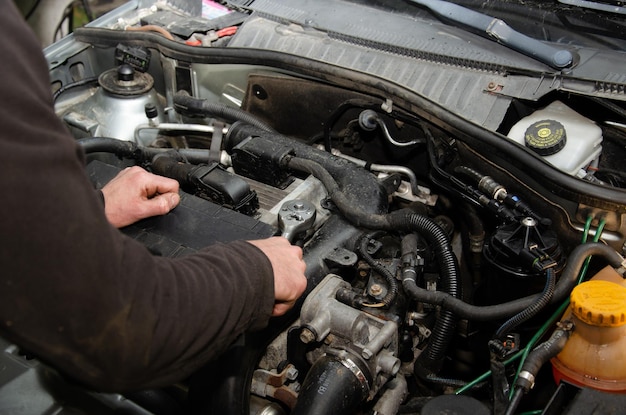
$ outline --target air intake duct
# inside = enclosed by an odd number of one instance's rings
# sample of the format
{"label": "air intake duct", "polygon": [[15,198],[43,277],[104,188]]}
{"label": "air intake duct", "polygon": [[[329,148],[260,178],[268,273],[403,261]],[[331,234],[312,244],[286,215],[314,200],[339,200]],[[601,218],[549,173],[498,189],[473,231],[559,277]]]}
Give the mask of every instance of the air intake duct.
{"label": "air intake duct", "polygon": [[367,370],[361,370],[354,359],[344,356],[325,354],[316,361],[308,373],[304,381],[295,407],[291,415],[324,415],[333,414],[338,415],[347,414],[354,414],[365,399],[369,392],[369,385],[366,376]]}

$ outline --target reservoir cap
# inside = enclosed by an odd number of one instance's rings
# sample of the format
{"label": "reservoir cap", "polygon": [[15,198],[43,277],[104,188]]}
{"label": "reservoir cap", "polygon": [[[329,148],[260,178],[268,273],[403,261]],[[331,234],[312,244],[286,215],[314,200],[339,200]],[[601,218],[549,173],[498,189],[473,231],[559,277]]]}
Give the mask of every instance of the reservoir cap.
{"label": "reservoir cap", "polygon": [[594,326],[609,327],[617,327],[626,324],[626,287],[607,281],[597,280],[593,280],[582,283],[574,288],[570,297],[571,304],[574,315],[584,322]]}
{"label": "reservoir cap", "polygon": [[566,145],[566,132],[564,126],[556,120],[547,119],[545,120],[537,121],[527,128],[524,137],[526,146],[541,156],[547,156],[552,155],[560,151]]}

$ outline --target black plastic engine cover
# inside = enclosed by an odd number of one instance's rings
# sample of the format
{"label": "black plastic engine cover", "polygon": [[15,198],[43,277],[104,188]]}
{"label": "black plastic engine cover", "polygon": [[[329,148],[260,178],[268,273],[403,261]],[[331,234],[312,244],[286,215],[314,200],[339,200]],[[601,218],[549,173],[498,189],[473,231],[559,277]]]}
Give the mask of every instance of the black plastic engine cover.
{"label": "black plastic engine cover", "polygon": [[[236,240],[249,240],[266,238],[278,234],[278,229],[258,220],[181,191],[181,200],[179,205],[167,215],[148,218],[121,229],[127,235],[143,243],[156,255],[175,257],[181,256],[218,242],[228,242]],[[119,172],[120,168],[96,160],[89,163],[86,169],[91,181],[97,189],[101,188]]]}

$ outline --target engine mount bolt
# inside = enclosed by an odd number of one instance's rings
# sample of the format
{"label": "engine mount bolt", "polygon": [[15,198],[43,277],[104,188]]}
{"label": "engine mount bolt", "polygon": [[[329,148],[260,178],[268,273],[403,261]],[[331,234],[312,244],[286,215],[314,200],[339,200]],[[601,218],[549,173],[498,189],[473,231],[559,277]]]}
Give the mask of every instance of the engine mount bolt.
{"label": "engine mount bolt", "polygon": [[309,329],[305,327],[304,329],[303,327],[300,333],[300,339],[303,343],[308,344],[314,341],[315,341],[316,337],[314,333]]}
{"label": "engine mount bolt", "polygon": [[285,375],[287,379],[292,380],[292,381],[297,379],[299,373],[297,369],[295,367],[291,366],[290,366],[286,369],[286,373]]}
{"label": "engine mount bolt", "polygon": [[370,294],[374,296],[377,296],[382,294],[383,290],[381,285],[379,284],[372,284],[369,289]]}

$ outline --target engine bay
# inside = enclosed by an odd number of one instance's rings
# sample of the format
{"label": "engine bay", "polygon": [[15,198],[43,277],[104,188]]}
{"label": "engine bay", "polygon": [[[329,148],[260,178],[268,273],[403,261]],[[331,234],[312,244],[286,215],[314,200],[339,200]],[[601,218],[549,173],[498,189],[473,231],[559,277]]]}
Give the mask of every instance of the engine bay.
{"label": "engine bay", "polygon": [[[546,85],[545,78],[487,68],[480,71],[400,53],[386,58],[399,69],[386,77],[377,76],[375,52],[370,57],[371,72],[326,62],[342,36],[328,38],[316,30],[233,5],[217,18],[194,13],[177,3],[131,4],[127,8],[47,49],[56,111],[87,155],[87,172],[96,187],[101,187],[121,169],[134,164],[180,181],[182,204],[166,216],[148,219],[121,230],[146,245],[155,255],[180,256],[217,242],[281,235],[303,248],[309,288],[293,310],[259,333],[247,334],[224,355],[178,386],[122,396],[64,388],[89,397],[86,411],[137,413],[322,414],[439,414],[583,413],[594,405],[605,413],[624,404],[626,364],[607,349],[623,350],[624,334],[610,337],[606,330],[622,331],[626,312],[620,296],[614,310],[578,312],[567,307],[583,284],[606,283],[602,296],[626,291],[623,279],[626,126],[623,89],[614,96],[604,90],[588,96]],[[438,65],[441,77],[466,72],[473,90],[447,84],[439,101],[400,82],[406,59],[420,71]],[[345,59],[362,64],[368,45],[345,41]],[[304,48],[308,43],[327,48],[319,60],[282,50],[289,47]],[[49,399],[40,404],[49,413],[60,413],[73,400]],[[508,86],[528,77],[517,96]],[[51,394],[47,385],[36,382],[34,393]],[[447,109],[451,96],[464,104]],[[528,100],[528,88],[543,96]],[[595,324],[597,319],[613,319],[612,324]],[[588,344],[568,352],[575,342]],[[14,347],[4,352],[18,357]],[[429,79],[418,79],[424,89]]]}

